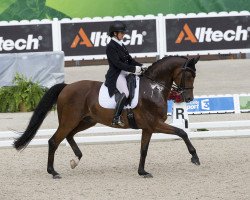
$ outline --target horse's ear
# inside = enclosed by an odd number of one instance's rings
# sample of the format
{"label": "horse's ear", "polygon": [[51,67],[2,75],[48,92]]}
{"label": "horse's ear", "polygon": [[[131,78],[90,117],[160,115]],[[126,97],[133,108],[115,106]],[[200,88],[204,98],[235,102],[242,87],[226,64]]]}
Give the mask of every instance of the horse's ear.
{"label": "horse's ear", "polygon": [[194,57],[188,60],[187,65],[186,63],[186,67],[193,69],[194,73],[196,70],[195,65],[198,61],[199,60],[199,56],[195,56],[197,57]]}
{"label": "horse's ear", "polygon": [[195,66],[196,62],[197,62],[195,58],[192,58],[188,60],[187,66],[191,68]]}
{"label": "horse's ear", "polygon": [[198,54],[195,58],[194,56],[194,64],[195,64],[199,61],[200,57]]}

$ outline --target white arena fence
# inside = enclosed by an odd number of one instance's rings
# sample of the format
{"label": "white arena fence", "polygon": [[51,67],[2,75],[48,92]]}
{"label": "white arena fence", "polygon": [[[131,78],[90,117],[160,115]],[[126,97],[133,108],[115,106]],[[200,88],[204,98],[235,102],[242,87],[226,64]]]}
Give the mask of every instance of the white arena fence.
{"label": "white arena fence", "polygon": [[[243,137],[250,136],[250,120],[245,120],[243,121],[232,121],[210,122],[190,123],[190,129],[195,130],[195,131],[188,131],[189,138],[198,138],[227,137]],[[108,127],[93,127],[84,131],[77,133],[75,137],[75,141],[79,144],[81,143],[88,144],[113,143],[122,142],[127,142],[140,141],[141,137],[141,130],[127,129],[120,129]],[[28,146],[47,146],[49,138],[55,133],[56,129],[45,129],[43,130],[39,130],[36,136],[31,142]],[[18,133],[11,131],[0,131],[0,147],[11,147],[15,138],[19,137]],[[177,139],[181,139],[176,136],[158,133],[154,133],[152,137],[153,141],[160,140]],[[197,130],[203,128],[233,128],[235,129],[227,130],[205,131],[197,131]],[[65,139],[61,144],[64,145],[68,145]],[[242,129],[238,130],[237,128],[249,128],[247,129]],[[87,134],[91,134],[91,136],[86,136]]]}

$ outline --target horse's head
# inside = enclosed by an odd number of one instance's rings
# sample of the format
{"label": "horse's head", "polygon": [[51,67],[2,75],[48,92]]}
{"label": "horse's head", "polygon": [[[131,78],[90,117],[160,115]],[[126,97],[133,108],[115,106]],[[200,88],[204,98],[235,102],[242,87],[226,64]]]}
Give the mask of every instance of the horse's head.
{"label": "horse's head", "polygon": [[184,102],[182,101],[188,102],[192,101],[194,97],[193,94],[193,88],[194,80],[196,75],[196,71],[195,64],[199,61],[199,56],[189,59],[187,57],[177,56],[168,56],[170,57],[165,57],[159,60],[154,63],[145,71],[143,75],[147,78],[156,83],[163,88],[164,88],[171,92],[168,95],[168,99],[172,99],[176,102]]}
{"label": "horse's head", "polygon": [[175,93],[176,91],[178,95],[181,95],[181,101],[189,102],[193,100],[194,97],[193,92],[194,85],[194,81],[196,74],[196,70],[195,65],[198,61],[200,57],[198,56],[191,59],[187,59],[187,60],[183,66],[176,68],[176,70],[174,72],[173,80],[176,85],[174,85],[173,90]]}

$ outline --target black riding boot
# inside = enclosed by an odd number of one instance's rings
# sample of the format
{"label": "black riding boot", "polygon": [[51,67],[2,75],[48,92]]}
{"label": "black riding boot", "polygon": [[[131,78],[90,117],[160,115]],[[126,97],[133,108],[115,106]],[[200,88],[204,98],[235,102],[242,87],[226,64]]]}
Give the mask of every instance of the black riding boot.
{"label": "black riding boot", "polygon": [[119,98],[116,105],[115,110],[114,119],[113,117],[112,125],[118,125],[122,127],[124,126],[124,122],[121,121],[121,117],[120,116],[122,112],[122,111],[127,99],[125,94],[123,92],[119,97]]}

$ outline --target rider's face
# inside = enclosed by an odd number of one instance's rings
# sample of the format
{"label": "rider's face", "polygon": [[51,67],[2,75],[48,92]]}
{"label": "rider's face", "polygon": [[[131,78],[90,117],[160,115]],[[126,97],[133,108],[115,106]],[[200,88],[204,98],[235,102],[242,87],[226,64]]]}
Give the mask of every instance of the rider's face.
{"label": "rider's face", "polygon": [[125,34],[124,32],[118,32],[114,34],[116,35],[114,36],[116,36],[118,40],[123,40],[123,38]]}

